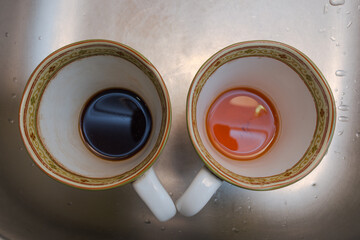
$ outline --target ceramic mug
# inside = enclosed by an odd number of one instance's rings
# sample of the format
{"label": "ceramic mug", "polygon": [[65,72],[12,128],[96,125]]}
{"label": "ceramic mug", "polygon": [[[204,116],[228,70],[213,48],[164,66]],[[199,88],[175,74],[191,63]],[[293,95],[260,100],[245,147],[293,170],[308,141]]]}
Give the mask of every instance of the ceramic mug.
{"label": "ceramic mug", "polygon": [[[165,145],[169,134],[171,121],[171,109],[169,95],[164,82],[155,67],[143,56],[132,48],[116,42],[105,40],[87,40],[68,45],[54,52],[44,59],[32,73],[25,89],[21,103],[19,117],[20,129],[23,141],[30,155],[34,161],[46,174],[59,181],[77,188],[93,190],[108,189],[132,182],[137,193],[160,221],[164,221],[173,217],[176,212],[175,205],[168,194],[159,181],[152,167]],[[105,89],[120,89],[130,91],[137,94],[146,104],[152,118],[151,131],[144,146],[134,154],[121,160],[106,159],[92,150],[84,141],[80,127],[82,111],[91,97]]]}
{"label": "ceramic mug", "polygon": [[[177,200],[176,205],[179,212],[186,216],[191,216],[200,211],[220,186],[224,180],[234,185],[251,190],[270,190],[286,186],[299,180],[312,171],[319,163],[326,153],[334,132],[335,120],[335,102],[330,87],[320,71],[310,59],[301,52],[293,47],[279,42],[269,41],[250,41],[235,44],[222,49],[205,62],[194,78],[188,93],[187,104],[187,122],[189,135],[196,151],[205,164],[207,168],[203,167],[183,195]],[[246,159],[236,159],[222,153],[211,140],[207,123],[209,110],[216,98],[231,89],[252,89],[263,94],[274,105],[278,120],[276,135],[266,151],[250,160]],[[233,139],[249,136],[243,129],[237,129],[229,133]],[[243,144],[253,140],[245,137]],[[264,108],[260,106],[254,113]],[[245,110],[239,114],[249,114]]]}

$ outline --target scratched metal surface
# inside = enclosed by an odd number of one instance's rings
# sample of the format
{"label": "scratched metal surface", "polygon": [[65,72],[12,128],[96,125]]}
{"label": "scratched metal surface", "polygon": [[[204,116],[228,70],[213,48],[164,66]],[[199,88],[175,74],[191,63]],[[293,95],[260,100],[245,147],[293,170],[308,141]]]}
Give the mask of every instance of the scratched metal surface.
{"label": "scratched metal surface", "polygon": [[[172,1],[111,1],[82,0],[20,1],[0,0],[0,216],[0,239],[120,239],[180,239],[202,237],[213,239],[357,239],[360,235],[360,193],[359,188],[360,154],[360,0],[346,1],[345,5],[333,6],[326,0],[296,0]],[[162,223],[157,221],[138,197],[130,185],[104,191],[88,191],[75,189],[61,184],[48,177],[33,164],[22,143],[18,128],[18,109],[23,89],[30,74],[40,61],[53,51],[69,43],[90,38],[110,39],[127,44],[144,54],[156,67],[162,75],[169,89],[173,108],[173,121],[169,141],[155,167],[156,172],[173,199],[179,198],[203,164],[191,145],[186,129],[185,106],[187,91],[194,75],[204,61],[217,51],[235,42],[257,39],[266,39],[284,42],[301,50],[313,60],[326,77],[333,91],[338,108],[338,119],[334,138],[326,156],[317,168],[305,178],[290,186],[273,191],[259,192],[242,189],[225,183],[198,215],[188,218],[178,215],[168,222]],[[345,76],[336,76],[336,70],[345,70]]]}

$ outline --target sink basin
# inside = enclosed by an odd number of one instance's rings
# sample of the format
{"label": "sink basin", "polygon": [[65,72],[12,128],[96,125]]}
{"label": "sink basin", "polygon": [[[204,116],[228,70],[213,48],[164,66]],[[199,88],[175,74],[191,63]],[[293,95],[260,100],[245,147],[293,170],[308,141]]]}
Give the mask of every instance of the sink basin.
{"label": "sink basin", "polygon": [[[64,0],[58,1],[2,1],[0,5],[0,163],[0,239],[109,239],[146,239],[152,236],[157,239],[182,239],[200,237],[211,239],[353,239],[360,238],[360,193],[359,189],[360,153],[360,2],[355,0],[336,5],[328,0],[314,1],[310,0],[296,1],[279,0],[185,1],[129,1]],[[161,74],[169,90],[173,109],[172,127],[168,143],[154,167],[161,182],[175,201],[180,197],[202,166],[202,162],[196,153],[187,134],[185,110],[187,93],[192,80],[200,66],[217,51],[233,43],[250,40],[263,39],[283,42],[300,50],[313,61],[325,76],[335,97],[337,108],[337,120],[334,137],[327,154],[316,169],[297,183],[280,189],[268,191],[251,191],[225,183],[200,213],[190,219],[179,214],[168,222],[159,222],[136,194],[130,185],[102,191],[89,191],[77,189],[64,185],[48,177],[33,163],[22,142],[18,126],[18,111],[23,90],[32,71],[49,54],[59,48],[76,41],[95,38],[108,39],[123,43],[139,51],[150,60]]]}

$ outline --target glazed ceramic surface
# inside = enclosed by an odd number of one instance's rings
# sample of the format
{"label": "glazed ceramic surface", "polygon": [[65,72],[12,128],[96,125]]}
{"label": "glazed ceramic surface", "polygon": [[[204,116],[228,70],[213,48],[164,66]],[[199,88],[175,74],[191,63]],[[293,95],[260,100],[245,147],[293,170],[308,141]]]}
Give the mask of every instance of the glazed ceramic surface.
{"label": "glazed ceramic surface", "polygon": [[[30,77],[23,99],[20,111],[20,126],[26,146],[36,163],[49,175],[63,182],[77,187],[93,189],[111,187],[132,181],[154,163],[164,145],[169,132],[170,120],[170,105],[165,86],[155,68],[141,55],[128,47],[107,40],[89,40],[67,46],[53,53],[40,64]],[[149,107],[153,121],[153,130],[145,147],[138,153],[130,158],[123,161],[107,161],[92,153],[85,145],[80,134],[79,121],[82,110],[87,101],[97,92],[112,88],[118,88],[130,90],[141,96]]]}
{"label": "glazed ceramic surface", "polygon": [[[281,43],[268,41],[253,41],[232,45],[220,51],[211,57],[200,69],[194,79],[188,94],[187,116],[188,128],[193,144],[206,165],[217,175],[233,184],[250,189],[271,189],[287,185],[296,181],[308,174],[320,161],[326,152],[331,140],[335,125],[335,102],[329,87],[325,79],[313,62],[302,53],[294,48]],[[279,114],[279,133],[269,151],[254,160],[246,161],[237,161],[225,156],[216,150],[207,136],[205,120],[207,112],[215,98],[224,92],[236,88],[250,88],[258,90],[267,96],[273,103]]]}

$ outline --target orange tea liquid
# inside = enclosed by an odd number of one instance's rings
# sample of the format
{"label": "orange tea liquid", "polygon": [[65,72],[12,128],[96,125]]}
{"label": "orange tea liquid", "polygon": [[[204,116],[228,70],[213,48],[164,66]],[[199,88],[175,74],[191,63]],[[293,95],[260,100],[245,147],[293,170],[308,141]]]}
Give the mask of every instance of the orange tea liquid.
{"label": "orange tea liquid", "polygon": [[208,137],[215,148],[220,152],[231,159],[242,160],[251,160],[265,153],[270,147],[277,136],[279,125],[278,115],[275,108],[271,102],[267,99],[265,95],[255,90],[247,88],[240,88],[227,91],[218,96],[209,109],[206,118],[206,126]]}

